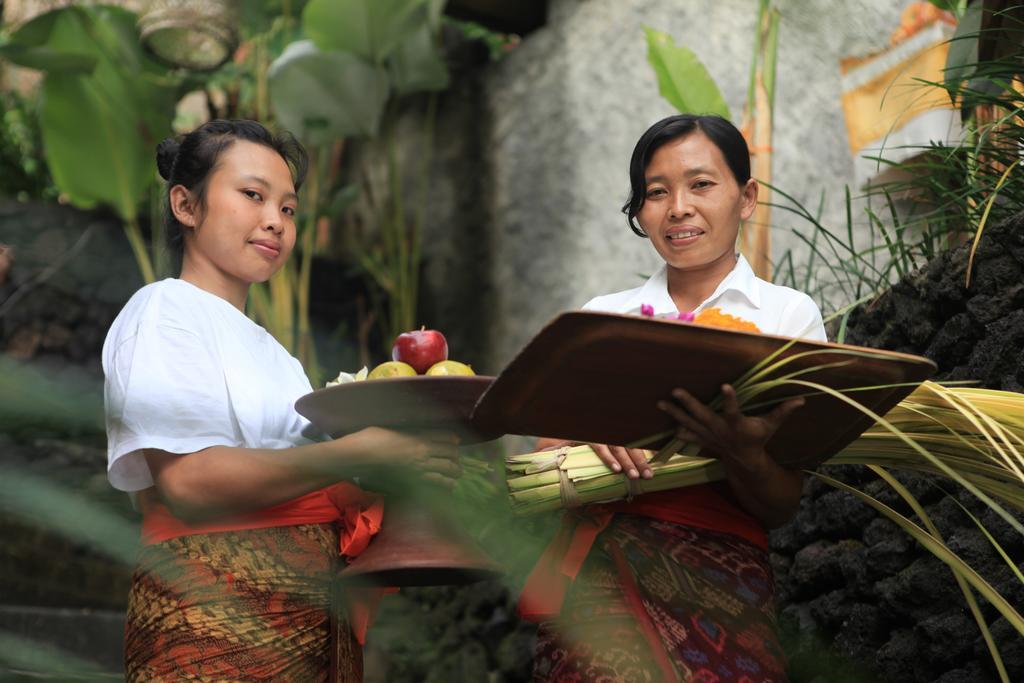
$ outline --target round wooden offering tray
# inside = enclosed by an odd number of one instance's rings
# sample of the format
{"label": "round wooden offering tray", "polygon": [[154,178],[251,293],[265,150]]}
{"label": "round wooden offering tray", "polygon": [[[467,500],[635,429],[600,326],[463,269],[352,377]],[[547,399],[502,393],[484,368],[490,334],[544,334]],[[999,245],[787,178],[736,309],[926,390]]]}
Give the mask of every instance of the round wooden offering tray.
{"label": "round wooden offering tray", "polygon": [[493,376],[418,376],[352,382],[317,390],[298,399],[294,408],[317,428],[333,437],[339,437],[372,426],[405,431],[421,431],[432,430],[453,432],[459,435],[461,444],[471,444],[491,440],[501,435],[491,430],[481,430],[471,423],[471,415],[479,398],[493,382]]}

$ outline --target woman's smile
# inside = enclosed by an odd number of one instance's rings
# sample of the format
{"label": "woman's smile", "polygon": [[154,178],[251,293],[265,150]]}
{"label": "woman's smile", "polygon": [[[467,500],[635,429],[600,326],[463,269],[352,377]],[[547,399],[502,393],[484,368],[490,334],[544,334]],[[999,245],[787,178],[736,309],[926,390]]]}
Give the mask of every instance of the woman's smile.
{"label": "woman's smile", "polygon": [[696,243],[706,233],[701,229],[688,226],[683,226],[676,228],[669,228],[665,234],[666,241],[669,246],[675,249],[682,249],[690,246]]}
{"label": "woman's smile", "polygon": [[260,254],[269,258],[272,260],[276,259],[281,253],[281,244],[279,241],[267,239],[259,239],[257,240],[250,240],[249,242]]}

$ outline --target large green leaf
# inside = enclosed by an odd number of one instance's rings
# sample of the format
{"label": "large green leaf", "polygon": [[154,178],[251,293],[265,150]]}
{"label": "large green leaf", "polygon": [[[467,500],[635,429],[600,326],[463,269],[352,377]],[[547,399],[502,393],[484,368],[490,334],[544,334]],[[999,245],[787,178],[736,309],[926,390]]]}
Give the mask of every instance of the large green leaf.
{"label": "large green leaf", "polygon": [[410,38],[403,42],[388,61],[388,66],[396,92],[403,94],[421,91],[440,91],[448,87],[450,79],[448,69],[441,52],[434,40],[429,26],[424,24]]}
{"label": "large green leaf", "polygon": [[334,51],[326,52],[318,50],[311,40],[293,42],[271,65],[268,73],[272,106],[279,121],[301,139],[313,144],[325,144],[338,137],[375,135],[389,90],[389,79],[383,68],[375,67],[351,53]]}
{"label": "large green leaf", "polygon": [[170,134],[176,94],[173,84],[157,81],[152,65],[139,48],[134,14],[115,8],[104,7],[81,11],[62,12],[54,20],[45,45],[59,53],[73,47],[96,58],[96,66],[90,74],[48,73],[43,83],[43,101],[40,119],[47,161],[56,184],[76,205],[87,207],[102,203],[112,206],[124,220],[134,220],[139,205],[155,178],[154,150],[157,141]]}
{"label": "large green leaf", "polygon": [[429,23],[431,16],[431,3],[436,4],[435,0],[310,0],[303,12],[303,25],[306,35],[323,51],[337,50],[351,52],[375,64],[381,64],[406,40],[413,36],[420,27]]}
{"label": "large green leaf", "polygon": [[55,24],[64,17],[70,14],[85,12],[82,8],[71,6],[66,8],[42,13],[36,16],[18,28],[11,36],[10,43],[31,47],[37,47],[46,44],[49,39]]}
{"label": "large green leaf", "polygon": [[945,87],[955,102],[962,83],[970,78],[977,68],[978,58],[978,49],[983,11],[983,2],[976,1],[969,4],[964,14],[960,19],[955,32],[950,42],[945,68]]}
{"label": "large green leaf", "polygon": [[70,7],[66,9],[46,12],[20,26],[0,48],[0,57],[18,65],[39,70],[84,73],[91,72],[96,63],[96,58],[73,46],[71,50],[58,49],[48,44],[56,24],[62,21],[75,21],[76,15],[85,15],[85,10],[75,7]]}
{"label": "large green leaf", "polygon": [[92,56],[80,53],[68,53],[54,50],[48,47],[29,47],[13,44],[0,45],[0,57],[20,66],[43,71],[60,71],[66,73],[90,73],[96,65],[96,59]]}
{"label": "large green leaf", "polygon": [[660,94],[682,113],[705,114],[717,114],[725,118],[730,119],[729,110],[719,89],[707,70],[694,53],[684,46],[677,46],[669,35],[644,26],[648,45],[648,60],[654,70],[658,80]]}

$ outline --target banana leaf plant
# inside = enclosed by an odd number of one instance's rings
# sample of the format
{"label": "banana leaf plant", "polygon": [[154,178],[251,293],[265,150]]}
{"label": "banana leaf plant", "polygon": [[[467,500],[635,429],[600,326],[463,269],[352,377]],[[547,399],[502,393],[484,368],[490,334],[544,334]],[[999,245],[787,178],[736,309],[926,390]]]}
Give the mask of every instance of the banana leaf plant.
{"label": "banana leaf plant", "polygon": [[134,14],[118,7],[74,5],[44,13],[26,23],[0,42],[0,57],[19,65],[44,71],[40,120],[45,156],[56,186],[73,205],[87,209],[102,205],[112,208],[121,219],[144,281],[151,282],[157,277],[139,223],[139,209],[157,180],[154,153],[157,141],[171,134],[171,123],[182,80],[148,57],[140,47]]}

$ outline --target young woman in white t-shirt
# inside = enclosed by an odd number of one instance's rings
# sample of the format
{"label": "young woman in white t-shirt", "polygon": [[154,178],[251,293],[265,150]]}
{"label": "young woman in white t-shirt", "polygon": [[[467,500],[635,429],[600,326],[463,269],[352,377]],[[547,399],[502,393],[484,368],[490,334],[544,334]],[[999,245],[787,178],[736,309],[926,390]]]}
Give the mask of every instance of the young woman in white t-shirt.
{"label": "young woman in white t-shirt", "polygon": [[312,389],[299,364],[267,332],[243,314],[250,285],[268,280],[287,261],[296,240],[297,193],[308,166],[304,150],[289,134],[273,135],[256,122],[215,120],[176,140],[168,139],[158,146],[157,165],[167,184],[166,226],[171,245],[182,255],[181,276],[145,286],[131,298],[110,329],[103,350],[110,482],[133,495],[143,516],[143,547],[130,592],[125,647],[128,680],[324,680],[361,670],[359,647],[331,605],[344,598],[331,593],[340,552],[356,555],[380,526],[381,502],[347,481],[393,468],[452,485],[459,472],[455,437],[410,435],[373,427],[338,439],[314,442],[302,437],[307,424],[293,409],[294,400]]}
{"label": "young woman in white t-shirt", "polygon": [[[723,413],[716,414],[680,387],[657,406],[678,422],[678,436],[723,461],[725,482],[637,496],[630,502],[584,508],[566,516],[563,529],[528,582],[519,606],[523,616],[541,621],[535,660],[535,680],[555,683],[586,680],[633,682],[671,680],[786,680],[785,664],[775,629],[772,580],[765,529],[783,524],[798,510],[803,474],[781,467],[765,452],[765,445],[783,421],[803,403],[801,399],[790,400],[764,416],[742,415],[733,388],[725,385]],[[586,309],[621,313],[667,315],[717,308],[770,334],[826,340],[818,307],[805,294],[758,279],[735,247],[741,222],[753,215],[759,186],[750,175],[749,151],[742,135],[731,123],[717,116],[677,115],[655,123],[637,142],[630,164],[631,195],[623,210],[634,233],[649,240],[664,264],[642,287],[591,299]],[[592,444],[604,464],[628,478],[641,481],[653,476],[643,451],[614,445]],[[563,446],[564,442],[542,439],[539,448]],[[557,575],[548,574],[547,567],[559,567]]]}

